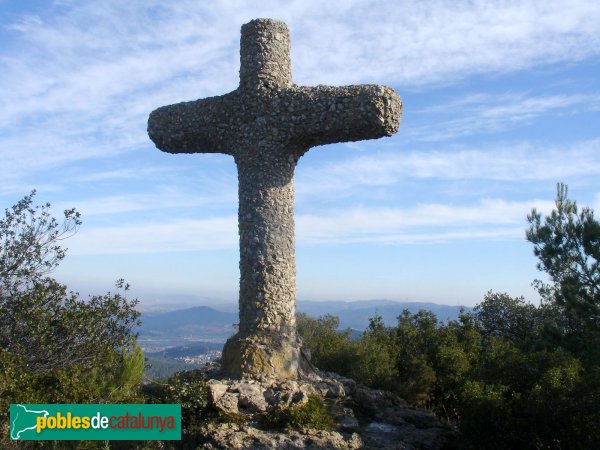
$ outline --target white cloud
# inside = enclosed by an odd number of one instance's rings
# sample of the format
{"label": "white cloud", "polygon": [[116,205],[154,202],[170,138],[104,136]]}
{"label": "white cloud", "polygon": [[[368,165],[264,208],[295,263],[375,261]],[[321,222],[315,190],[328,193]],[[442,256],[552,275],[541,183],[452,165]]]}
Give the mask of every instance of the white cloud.
{"label": "white cloud", "polygon": [[527,124],[542,116],[558,116],[571,115],[583,112],[596,111],[600,109],[600,95],[595,93],[591,94],[532,96],[521,93],[515,93],[494,96],[487,94],[472,94],[465,98],[452,101],[421,110],[411,111],[415,121],[424,121],[423,115],[429,115],[433,113],[452,118],[428,117],[428,125],[414,126],[403,133],[404,138],[414,139],[418,141],[442,141],[461,137],[477,133],[495,132],[504,130],[515,125],[521,126]]}
{"label": "white cloud", "polygon": [[217,205],[234,205],[237,201],[237,191],[234,186],[230,189],[216,193],[212,193],[207,190],[202,193],[190,192],[183,189],[163,186],[150,193],[142,194],[135,194],[129,193],[118,195],[112,195],[100,197],[93,197],[77,201],[66,201],[55,205],[57,210],[66,209],[75,205],[84,218],[96,216],[105,216],[115,214],[162,210],[166,211],[175,209],[184,210],[194,207],[207,207]]}
{"label": "white cloud", "polygon": [[123,180],[142,179],[152,176],[163,175],[167,172],[164,168],[152,167],[146,167],[148,168],[124,169],[117,169],[94,172],[82,174],[75,176],[74,179],[78,181],[90,182]]}
{"label": "white cloud", "polygon": [[[320,21],[312,16],[305,28],[306,36],[296,52],[299,70],[311,82],[329,82],[333,80],[344,83],[382,79],[401,84],[418,84],[454,80],[467,74],[493,72],[508,72],[534,66],[540,63],[577,60],[598,53],[600,41],[599,36],[600,11],[595,3],[586,1],[556,2],[529,1],[525,2],[468,1],[435,2],[349,2],[341,7],[337,4],[323,13],[319,7]],[[323,58],[313,58],[313,54],[322,54]],[[351,66],[348,61],[358,61]],[[335,11],[335,17],[327,14]]]}
{"label": "white cloud", "polygon": [[[600,9],[595,1],[531,1],[383,2],[375,1],[319,2],[315,0],[265,1],[259,6],[240,1],[208,2],[187,1],[63,1],[55,3],[58,16],[29,13],[7,26],[12,38],[0,56],[0,143],[3,174],[0,193],[40,183],[38,174],[57,173],[43,178],[43,184],[54,191],[63,181],[61,167],[109,156],[116,159],[133,152],[155,151],[146,134],[147,113],[159,105],[224,93],[237,87],[239,26],[254,17],[275,17],[286,21],[291,29],[294,78],[301,84],[385,83],[419,89],[430,83],[445,85],[472,75],[505,73],[553,63],[571,63],[600,54]],[[589,177],[599,173],[598,140],[585,141],[565,149],[523,144],[496,147],[390,151],[391,139],[377,155],[352,158],[305,172],[299,167],[298,196],[348,194],[359,187],[396,186],[403,180],[556,180],[566,177]],[[297,216],[299,243],[376,242],[390,243],[515,236],[533,202],[486,201],[469,206],[427,204],[412,209],[360,208]],[[237,247],[237,218],[223,217],[123,225],[118,227],[82,229],[69,243],[73,253],[88,254],[194,250]],[[465,99],[459,106],[468,118],[446,119],[435,136],[427,129],[414,129],[413,136],[435,138],[463,136],[478,130],[489,131],[551,113],[564,113],[600,102],[596,93],[589,97],[578,94],[537,97],[521,93],[492,99],[486,94]],[[220,196],[191,194],[187,189],[163,190],[181,175],[175,170],[146,194],[117,195],[115,191],[72,203],[92,216],[235,201],[235,181],[228,177]],[[125,181],[132,171],[116,164],[103,170],[80,166],[90,174],[77,173],[75,182]]]}
{"label": "white cloud", "polygon": [[537,200],[531,200],[523,202],[509,202],[499,199],[486,199],[476,205],[462,206],[439,204],[427,204],[408,209],[392,208],[356,207],[348,210],[329,213],[321,216],[301,215],[297,218],[298,236],[300,242],[324,244],[358,242],[386,243],[435,242],[459,239],[502,238],[522,237],[526,217],[533,206],[542,211],[549,211],[552,207],[552,202]]}
{"label": "white cloud", "polygon": [[232,248],[237,245],[237,217],[224,217],[202,220],[185,220],[171,221],[167,223],[146,223],[125,225],[117,227],[100,227],[92,229],[83,229],[69,240],[69,254],[78,255],[153,253],[178,252]]}
{"label": "white cloud", "polygon": [[376,154],[351,158],[308,170],[301,165],[298,173],[299,178],[296,184],[299,197],[316,195],[323,196],[344,194],[353,196],[354,190],[364,187],[391,186],[412,180],[477,180],[514,182],[535,181],[548,181],[553,183],[570,178],[596,177],[600,170],[600,138],[553,148],[541,143],[534,144],[523,142],[502,145],[494,148],[481,149],[455,148],[451,147],[439,150],[415,150],[407,151],[400,149],[393,151],[388,146]]}
{"label": "white cloud", "polygon": [[[474,205],[457,206],[440,204],[426,204],[406,209],[394,208],[357,207],[315,215],[301,214],[296,217],[297,239],[299,245],[361,243],[395,244],[400,243],[435,243],[455,240],[504,239],[522,238],[526,216],[534,206],[544,213],[552,209],[553,203],[549,201],[533,200],[518,202],[510,202],[500,199],[486,199]],[[71,254],[107,254],[180,252],[235,248],[238,244],[237,217],[230,216],[195,220],[172,220],[163,224],[151,223],[142,223],[111,227],[100,227],[92,229],[83,229],[69,241]]]}

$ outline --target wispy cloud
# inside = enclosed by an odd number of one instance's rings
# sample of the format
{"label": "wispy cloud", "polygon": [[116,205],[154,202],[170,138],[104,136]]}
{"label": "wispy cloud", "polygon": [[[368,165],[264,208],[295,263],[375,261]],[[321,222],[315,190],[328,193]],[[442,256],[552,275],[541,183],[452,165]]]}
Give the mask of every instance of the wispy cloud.
{"label": "wispy cloud", "polygon": [[180,252],[229,248],[234,248],[238,242],[237,235],[237,217],[223,217],[214,219],[194,220],[179,220],[166,223],[147,223],[110,227],[100,227],[92,229],[83,229],[69,240],[69,254],[80,255],[151,253]]}
{"label": "wispy cloud", "polygon": [[122,180],[143,179],[150,176],[163,175],[167,172],[164,168],[154,167],[147,167],[143,168],[136,168],[134,169],[124,168],[108,170],[92,172],[77,175],[73,178],[77,181],[89,182],[108,181]]}
{"label": "wispy cloud", "polygon": [[388,187],[397,186],[410,181],[428,180],[449,181],[495,181],[512,182],[545,181],[552,183],[561,180],[595,178],[600,171],[600,138],[559,147],[550,147],[544,143],[515,142],[484,149],[459,147],[449,147],[432,150],[414,150],[392,149],[388,147],[371,155],[362,155],[316,167],[299,168],[297,186],[299,200],[336,196],[352,196],[365,187]]}
{"label": "wispy cloud", "polygon": [[493,95],[487,94],[472,94],[463,99],[459,99],[420,110],[412,111],[415,121],[427,121],[429,125],[417,125],[405,131],[405,137],[419,141],[444,141],[462,137],[477,133],[498,132],[511,127],[527,125],[542,116],[562,116],[600,110],[600,94],[596,93],[587,94],[533,96],[520,93]]}
{"label": "wispy cloud", "polygon": [[[129,155],[155,151],[146,134],[147,113],[160,105],[223,93],[237,87],[239,26],[255,17],[275,17],[286,21],[291,28],[294,78],[300,84],[377,82],[420,89],[427,85],[447,85],[472,75],[507,73],[553,63],[569,64],[600,54],[600,9],[595,1],[529,1],[385,2],[375,1],[319,2],[315,0],[265,1],[258,6],[244,1],[206,2],[183,0],[177,2],[64,0],[19,18],[5,25],[2,36],[9,37],[0,56],[0,148],[3,174],[0,193],[41,182],[56,190],[63,172],[74,175],[70,182],[104,183],[127,180],[133,171],[118,163]],[[403,180],[558,180],[566,176],[589,177],[600,172],[597,139],[573,144],[567,149],[546,147],[542,156],[536,143],[472,148],[391,149],[386,143],[375,156],[360,156],[298,173],[298,196],[342,194],[351,195],[359,187],[396,186]],[[488,200],[471,206],[428,204],[408,209],[351,208],[298,216],[299,242],[403,242],[490,236],[512,236],[532,204]],[[198,220],[170,220],[165,223],[140,223],[111,227],[83,228],[70,245],[75,253],[109,253],[186,250],[237,246],[236,217],[205,218]],[[405,131],[416,139],[437,140],[503,128],[547,114],[567,114],[600,101],[597,92],[590,96],[580,94],[532,95],[527,93],[472,96],[445,107],[460,107],[463,115],[455,119],[444,117],[435,135],[423,127]],[[183,180],[176,168],[145,193],[96,193],[72,204],[91,216],[98,216],[236,201],[234,174],[201,196],[186,189],[168,190],[168,185]],[[64,171],[76,164],[109,158],[118,162],[102,169],[81,164],[85,174]],[[149,167],[134,174],[137,180],[159,174]],[[443,114],[443,110],[421,110],[424,115]],[[54,177],[39,177],[53,171],[60,174]]]}
{"label": "wispy cloud", "polygon": [[553,202],[538,200],[531,200],[524,202],[510,202],[500,199],[485,199],[477,204],[457,206],[442,204],[427,204],[408,209],[392,208],[358,207],[343,211],[331,212],[322,216],[302,215],[297,219],[299,242],[326,244],[367,242],[387,243],[436,242],[460,239],[503,238],[515,238],[523,236],[523,225],[527,214],[535,207],[542,211],[550,211]]}
{"label": "wispy cloud", "polygon": [[186,211],[190,208],[230,205],[230,210],[237,201],[237,191],[234,186],[227,190],[216,193],[206,190],[202,193],[193,193],[180,188],[173,187],[169,188],[164,186],[149,193],[141,194],[125,193],[127,194],[93,197],[75,202],[64,201],[55,205],[56,210],[66,209],[76,204],[76,209],[81,212],[84,218],[98,216],[106,216],[118,214],[161,210],[165,212],[175,210]]}
{"label": "wispy cloud", "polygon": [[[424,204],[413,208],[393,208],[355,207],[343,210],[330,211],[321,215],[300,214],[297,218],[297,239],[300,245],[363,243],[393,244],[404,243],[436,243],[457,240],[500,239],[513,239],[522,238],[526,215],[535,207],[544,212],[550,211],[553,205],[552,201],[536,200],[513,202],[498,199],[486,199],[476,204],[466,205]],[[235,248],[238,244],[237,231],[237,216],[195,220],[172,220],[163,224],[149,223],[130,224],[117,227],[99,227],[81,231],[69,242],[72,254],[101,254],[144,253],[194,251]]]}
{"label": "wispy cloud", "polygon": [[[19,178],[68,163],[145,149],[151,146],[144,131],[147,112],[163,104],[227,92],[237,86],[239,25],[255,17],[268,16],[286,20],[292,29],[294,71],[297,82],[305,84],[329,83],[384,82],[401,86],[454,81],[476,73],[509,72],[541,64],[575,61],[597,55],[600,51],[600,11],[595,1],[469,2],[433,3],[358,1],[327,3],[312,1],[262,2],[260,6],[240,1],[206,3],[189,0],[174,2],[108,0],[104,1],[56,2],[46,15],[30,13],[4,26],[13,37],[0,58],[0,144],[7,173]],[[466,123],[449,123],[449,133],[470,132]],[[482,117],[484,128],[502,122],[500,109],[495,117]],[[535,114],[553,105],[527,104],[526,99],[522,104]]]}
{"label": "wispy cloud", "polygon": [[[599,51],[598,26],[600,22],[600,13],[594,2],[581,1],[571,2],[512,1],[506,2],[487,1],[483,2],[456,1],[452,2],[345,2],[343,6],[332,4],[330,8],[314,8],[320,18],[305,13],[299,17],[305,24],[306,36],[296,52],[300,74],[311,82],[328,82],[332,79],[344,83],[382,78],[401,85],[445,82],[462,78],[466,74],[520,70],[543,63],[578,60],[595,54]],[[312,57],[316,53],[325,55],[323,59]],[[359,61],[357,65],[350,66],[347,61]]]}

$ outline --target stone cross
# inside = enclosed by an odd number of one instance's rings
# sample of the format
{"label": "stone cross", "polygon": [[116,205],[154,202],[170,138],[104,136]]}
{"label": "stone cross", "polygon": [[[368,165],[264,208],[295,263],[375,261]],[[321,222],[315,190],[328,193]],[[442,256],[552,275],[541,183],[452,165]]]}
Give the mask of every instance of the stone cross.
{"label": "stone cross", "polygon": [[296,286],[293,176],[298,159],[312,147],[325,144],[390,136],[398,130],[402,108],[400,98],[394,90],[386,86],[372,85],[302,87],[292,83],[289,32],[285,23],[270,19],[256,19],[242,26],[240,52],[240,83],[237,89],[224,95],[161,107],[151,113],[148,123],[148,135],[160,150],[171,153],[225,153],[233,156],[238,169],[239,195],[240,286],[239,293],[239,332],[225,343],[221,366],[224,374],[235,377],[291,379],[302,375],[308,368],[296,331],[295,316]]}

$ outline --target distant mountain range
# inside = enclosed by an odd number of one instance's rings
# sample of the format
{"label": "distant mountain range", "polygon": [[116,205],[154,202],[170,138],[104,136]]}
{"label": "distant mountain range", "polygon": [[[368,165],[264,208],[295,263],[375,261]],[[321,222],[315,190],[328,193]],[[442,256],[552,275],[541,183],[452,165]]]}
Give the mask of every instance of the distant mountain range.
{"label": "distant mountain range", "polygon": [[157,313],[155,312],[142,312],[141,317],[142,324],[140,330],[140,335],[146,337],[160,338],[165,337],[181,337],[192,336],[203,339],[220,338],[226,338],[234,332],[233,324],[238,322],[238,314],[230,312],[223,312],[207,306],[198,306],[189,308],[166,312]]}
{"label": "distant mountain range", "polygon": [[[414,313],[421,309],[429,310],[435,313],[440,320],[444,321],[457,319],[461,306],[442,305],[431,303],[405,302],[397,302],[386,300],[370,300],[353,302],[335,301],[313,302],[309,301],[299,302],[297,310],[315,318],[328,314],[339,316],[341,329],[351,328],[357,330],[364,330],[369,326],[369,318],[379,314],[386,325],[391,326],[397,324],[397,318],[405,308]],[[225,338],[234,333],[234,325],[239,321],[237,312],[221,311],[212,307],[204,306],[198,306],[189,308],[166,312],[144,312],[141,317],[142,323],[140,335],[148,337],[179,337],[192,336],[203,339],[210,338]],[[472,308],[464,307],[465,311]]]}

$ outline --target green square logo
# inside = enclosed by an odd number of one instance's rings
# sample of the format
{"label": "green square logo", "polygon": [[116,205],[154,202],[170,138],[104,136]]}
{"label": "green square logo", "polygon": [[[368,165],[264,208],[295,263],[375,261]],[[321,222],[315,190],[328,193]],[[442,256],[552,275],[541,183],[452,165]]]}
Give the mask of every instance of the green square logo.
{"label": "green square logo", "polygon": [[10,435],[12,440],[181,440],[181,405],[177,404],[10,404]]}

